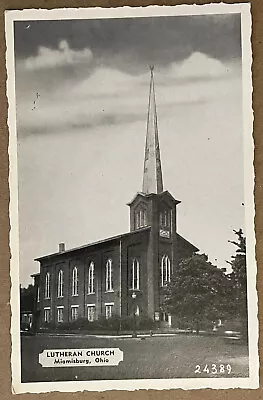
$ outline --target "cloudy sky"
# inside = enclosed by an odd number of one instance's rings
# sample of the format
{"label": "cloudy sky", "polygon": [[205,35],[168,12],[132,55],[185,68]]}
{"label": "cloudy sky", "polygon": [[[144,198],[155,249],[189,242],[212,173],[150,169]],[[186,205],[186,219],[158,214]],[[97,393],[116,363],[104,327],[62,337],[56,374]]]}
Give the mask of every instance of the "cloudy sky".
{"label": "cloudy sky", "polygon": [[129,211],[126,205],[141,188],[149,85],[149,64],[155,64],[155,81],[159,123],[159,136],[165,189],[182,202],[178,207],[178,232],[210,256],[210,260],[222,268],[236,249],[227,241],[233,238],[232,230],[244,227],[244,213],[242,100],[240,14],[118,19],[50,21],[15,21],[15,49],[19,186],[20,240],[20,279],[23,286],[31,281],[28,275],[38,271],[38,264],[32,260],[36,257],[57,251],[58,242],[65,241],[67,249],[129,230]]}

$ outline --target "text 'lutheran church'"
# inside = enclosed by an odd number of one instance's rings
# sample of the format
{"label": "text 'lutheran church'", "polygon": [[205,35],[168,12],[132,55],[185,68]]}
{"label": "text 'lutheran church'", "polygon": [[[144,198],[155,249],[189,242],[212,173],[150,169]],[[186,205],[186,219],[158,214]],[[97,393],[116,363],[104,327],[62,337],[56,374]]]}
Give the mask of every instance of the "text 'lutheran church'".
{"label": "text 'lutheran church'", "polygon": [[180,202],[173,197],[169,191],[163,191],[163,185],[158,133],[153,71],[151,67],[151,73],[144,166],[142,192],[138,192],[129,204],[130,210],[130,232],[71,249],[66,251],[64,244],[60,243],[58,252],[40,257],[36,259],[40,264],[40,273],[33,275],[36,290],[35,319],[35,330],[41,330],[48,324],[56,327],[60,323],[73,321],[79,318],[85,318],[91,322],[102,316],[108,318],[112,316],[125,317],[135,314],[162,321],[167,324],[171,324],[171,317],[162,312],[162,307],[164,287],[170,281],[173,270],[177,268],[178,260],[191,256],[198,249],[177,233],[177,225],[176,220],[177,206]]}

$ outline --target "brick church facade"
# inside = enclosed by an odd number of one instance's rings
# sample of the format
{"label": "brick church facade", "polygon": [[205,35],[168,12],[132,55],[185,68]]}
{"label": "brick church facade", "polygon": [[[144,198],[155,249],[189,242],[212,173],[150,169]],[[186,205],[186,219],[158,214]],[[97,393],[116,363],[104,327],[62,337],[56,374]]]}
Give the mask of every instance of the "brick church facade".
{"label": "brick church facade", "polygon": [[151,73],[145,153],[142,192],[137,193],[129,204],[130,212],[130,231],[126,233],[67,250],[62,242],[57,252],[36,259],[40,264],[40,272],[33,275],[36,296],[34,317],[36,330],[40,330],[49,323],[55,326],[63,322],[68,322],[83,318],[93,321],[101,316],[108,318],[114,316],[125,317],[133,314],[146,316],[156,320],[165,320],[171,323],[171,317],[162,312],[163,291],[180,259],[188,257],[198,250],[197,248],[177,233],[177,227],[176,218],[178,201],[167,191],[163,191],[163,185],[157,123],[157,117],[153,73],[151,68]]}

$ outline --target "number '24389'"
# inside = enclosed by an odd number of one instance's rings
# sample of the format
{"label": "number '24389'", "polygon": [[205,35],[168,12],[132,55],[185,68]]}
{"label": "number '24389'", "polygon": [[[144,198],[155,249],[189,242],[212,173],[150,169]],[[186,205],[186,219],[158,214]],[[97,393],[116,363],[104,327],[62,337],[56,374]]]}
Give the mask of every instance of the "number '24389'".
{"label": "number '24389'", "polygon": [[198,364],[195,367],[195,374],[207,373],[207,374],[211,373],[212,374],[230,374],[232,370],[232,368],[230,364],[216,364],[212,363],[211,365],[207,364],[206,363],[204,367]]}

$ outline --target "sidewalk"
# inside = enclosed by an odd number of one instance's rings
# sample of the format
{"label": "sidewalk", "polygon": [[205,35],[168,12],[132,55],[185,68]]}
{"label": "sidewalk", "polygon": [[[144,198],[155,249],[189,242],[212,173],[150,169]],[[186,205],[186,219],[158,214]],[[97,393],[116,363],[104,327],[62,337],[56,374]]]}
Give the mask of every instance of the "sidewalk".
{"label": "sidewalk", "polygon": [[[136,333],[136,337],[133,333],[113,334],[102,333],[80,332],[73,332],[69,333],[63,332],[39,332],[35,335],[39,336],[62,337],[71,337],[73,336],[77,338],[89,337],[100,338],[124,339],[133,338],[141,338],[139,339],[154,337],[172,337],[181,334],[192,335],[196,335],[195,331],[184,330],[180,329],[172,329],[168,331],[163,330],[146,333]],[[200,331],[199,334],[201,336],[217,336],[212,332],[204,331]]]}

